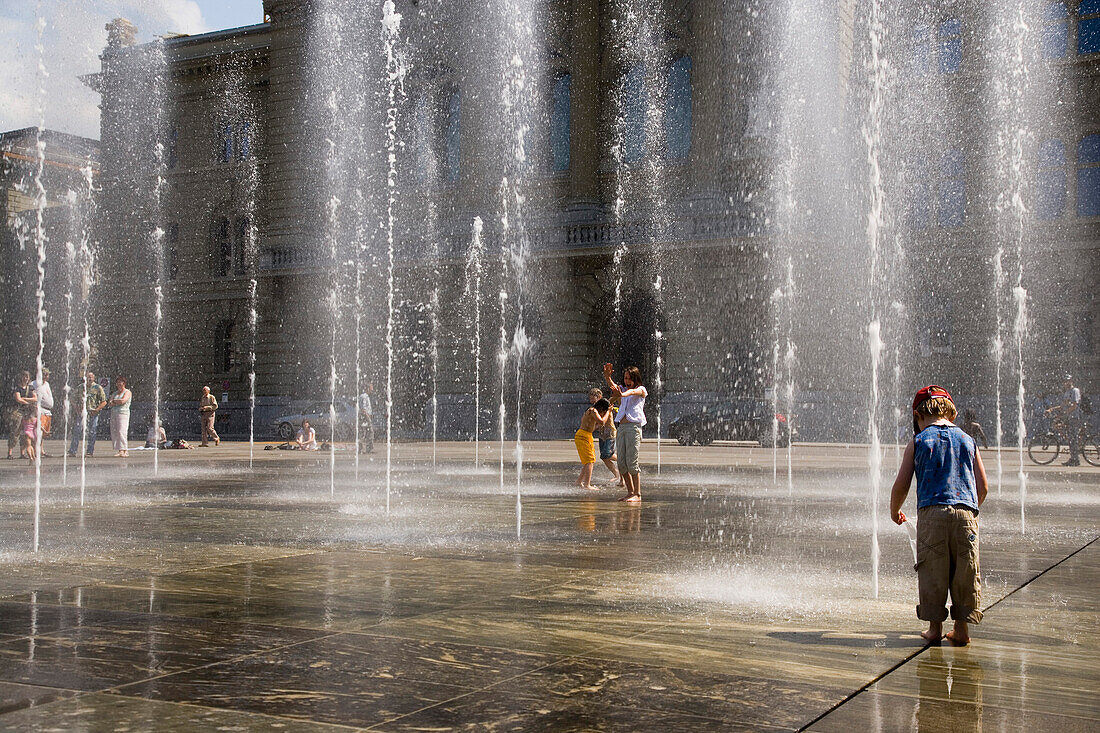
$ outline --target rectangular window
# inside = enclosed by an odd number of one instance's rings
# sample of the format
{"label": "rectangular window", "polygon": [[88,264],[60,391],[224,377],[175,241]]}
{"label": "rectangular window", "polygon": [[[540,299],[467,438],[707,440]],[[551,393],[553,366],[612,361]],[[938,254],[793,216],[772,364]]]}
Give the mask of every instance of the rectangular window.
{"label": "rectangular window", "polygon": [[168,226],[164,266],[166,279],[170,281],[175,280],[178,274],[179,225],[178,223],[173,223]]}
{"label": "rectangular window", "polygon": [[639,161],[645,156],[646,138],[646,124],[648,101],[645,79],[646,70],[644,64],[638,63],[630,68],[625,75],[621,91],[623,113],[624,135],[622,155],[625,162]]}
{"label": "rectangular window", "polygon": [[219,123],[218,130],[218,141],[217,158],[219,163],[230,163],[233,159],[233,151],[234,147],[233,134],[233,127],[231,123],[227,122]]}
{"label": "rectangular window", "polygon": [[248,216],[237,218],[236,225],[236,239],[234,247],[234,270],[236,274],[243,274],[247,271],[248,253],[250,246],[251,223]]}
{"label": "rectangular window", "polygon": [[1036,189],[1036,215],[1041,219],[1053,219],[1061,217],[1065,211],[1067,180],[1065,168],[1040,169],[1038,183]]}
{"label": "rectangular window", "polygon": [[568,171],[570,164],[571,121],[571,74],[561,74],[555,81],[553,92],[550,121],[550,148],[552,169],[555,173]]}
{"label": "rectangular window", "polygon": [[944,74],[956,73],[961,67],[962,55],[962,29],[961,22],[957,19],[949,19],[940,24],[938,33],[939,39],[939,73]]}
{"label": "rectangular window", "polygon": [[1078,217],[1093,217],[1100,216],[1100,167],[1086,167],[1078,170]]}
{"label": "rectangular window", "polygon": [[962,225],[965,219],[966,206],[965,173],[964,156],[961,150],[950,150],[942,156],[941,164],[938,209],[938,221],[941,226],[948,227],[954,227]]}
{"label": "rectangular window", "polygon": [[215,221],[213,226],[214,252],[215,261],[214,272],[215,276],[223,277],[229,274],[232,258],[231,224],[228,218],[222,218]]}
{"label": "rectangular window", "polygon": [[237,160],[242,161],[248,159],[251,154],[251,141],[252,123],[245,121],[240,124],[238,128],[237,141]]}
{"label": "rectangular window", "polygon": [[1077,55],[1085,55],[1100,53],[1100,0],[1082,0],[1078,10],[1079,17],[1077,33]]}
{"label": "rectangular window", "polygon": [[450,184],[458,181],[460,173],[461,155],[461,99],[459,90],[453,89],[448,97],[445,112],[445,122],[444,126],[446,179]]}
{"label": "rectangular window", "polygon": [[177,128],[174,126],[169,129],[167,144],[165,163],[167,169],[171,170],[176,168],[178,164],[178,154],[177,150],[179,133]]}
{"label": "rectangular window", "polygon": [[925,75],[931,71],[931,43],[930,28],[926,25],[917,25],[912,32],[913,51],[911,58],[911,67],[914,74]]}
{"label": "rectangular window", "polygon": [[684,55],[677,58],[669,67],[667,83],[667,107],[665,111],[666,141],[669,158],[675,160],[687,158],[690,153],[692,137],[692,86],[691,82],[692,60],[690,56]]}

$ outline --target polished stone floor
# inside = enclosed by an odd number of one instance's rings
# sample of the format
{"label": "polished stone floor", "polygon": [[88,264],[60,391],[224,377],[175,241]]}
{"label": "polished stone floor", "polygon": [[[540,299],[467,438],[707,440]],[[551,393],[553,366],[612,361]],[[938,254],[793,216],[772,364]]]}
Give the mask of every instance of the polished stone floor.
{"label": "polished stone floor", "polygon": [[919,638],[911,551],[905,533],[885,521],[885,497],[878,529],[882,553],[878,598],[873,598],[870,503],[864,447],[797,446],[791,485],[782,470],[773,483],[771,451],[734,446],[686,449],[664,445],[662,473],[646,472],[642,507],[620,504],[616,488],[586,493],[573,488],[575,454],[565,442],[528,446],[517,519],[515,470],[509,465],[502,485],[495,446],[482,446],[483,467],[474,467],[470,445],[444,444],[433,467],[430,445],[396,445],[387,509],[386,472],[378,453],[354,467],[352,454],[309,455],[260,450],[249,470],[247,445],[163,454],[155,477],[150,455],[93,458],[87,465],[81,505],[80,467],[49,459],[42,474],[41,551],[32,553],[34,473],[24,463],[0,461],[0,730],[347,730],[414,731],[829,730],[1096,730],[1099,726],[1100,542],[1100,470],[1033,469],[1024,508],[1025,532],[1011,455],[981,517],[985,618],[969,648],[926,647]]}

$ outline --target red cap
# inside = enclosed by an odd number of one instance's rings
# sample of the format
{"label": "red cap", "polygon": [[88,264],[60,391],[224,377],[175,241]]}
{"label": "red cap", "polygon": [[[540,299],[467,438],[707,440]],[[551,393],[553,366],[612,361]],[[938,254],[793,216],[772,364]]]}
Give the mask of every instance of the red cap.
{"label": "red cap", "polygon": [[911,409],[916,410],[921,403],[933,397],[945,397],[953,402],[953,399],[947,390],[937,385],[930,385],[919,389],[914,398]]}

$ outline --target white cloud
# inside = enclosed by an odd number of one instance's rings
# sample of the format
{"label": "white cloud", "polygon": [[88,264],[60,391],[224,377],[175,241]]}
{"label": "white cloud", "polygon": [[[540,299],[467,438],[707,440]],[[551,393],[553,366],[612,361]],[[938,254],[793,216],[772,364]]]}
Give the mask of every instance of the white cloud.
{"label": "white cloud", "polygon": [[[78,80],[81,75],[97,72],[100,67],[99,54],[106,43],[106,25],[112,18],[125,17],[138,26],[141,42],[169,32],[193,34],[207,31],[200,7],[194,0],[94,0],[82,2],[71,0],[43,0],[42,16],[47,20],[42,35],[44,51],[42,58],[47,77],[38,74],[39,53],[35,50],[38,34],[36,3],[0,0],[0,131],[37,125],[42,116],[45,127],[95,138],[99,137],[99,96]],[[39,81],[46,94],[39,94]]]}

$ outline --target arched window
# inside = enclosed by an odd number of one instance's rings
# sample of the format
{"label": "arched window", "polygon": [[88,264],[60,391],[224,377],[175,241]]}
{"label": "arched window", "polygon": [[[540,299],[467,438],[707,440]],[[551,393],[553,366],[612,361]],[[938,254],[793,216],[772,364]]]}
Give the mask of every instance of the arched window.
{"label": "arched window", "polygon": [[680,55],[669,65],[667,83],[667,104],[665,113],[666,133],[666,141],[669,158],[675,160],[686,158],[690,154],[692,135],[692,86],[691,82],[692,60],[689,55]]}
{"label": "arched window", "polygon": [[233,364],[233,349],[232,344],[234,324],[231,320],[223,320],[218,323],[215,329],[214,340],[214,371],[223,373],[231,371]]}
{"label": "arched window", "polygon": [[965,158],[962,150],[954,149],[946,152],[942,155],[939,176],[938,205],[938,221],[941,226],[950,227],[960,226],[965,221],[966,207],[965,170]]}
{"label": "arched window", "polygon": [[458,88],[454,87],[447,93],[445,100],[443,127],[445,162],[445,175],[447,182],[454,183],[458,181],[460,173],[461,157],[461,94]]}
{"label": "arched window", "polygon": [[1035,213],[1039,219],[1052,219],[1061,217],[1065,210],[1067,181],[1066,166],[1066,150],[1065,143],[1058,139],[1048,139],[1040,145],[1038,155]]}
{"label": "arched window", "polygon": [[558,75],[554,81],[551,103],[549,131],[549,141],[551,164],[553,172],[563,172],[568,171],[570,164],[571,122],[571,74],[563,73]]}
{"label": "arched window", "polygon": [[1085,217],[1100,216],[1100,134],[1093,134],[1083,138],[1079,143],[1077,155],[1077,206],[1078,216]]}
{"label": "arched window", "polygon": [[962,56],[962,26],[961,21],[955,18],[950,18],[940,23],[938,30],[939,72],[943,74],[949,74],[957,72],[961,66]]}
{"label": "arched window", "polygon": [[213,261],[212,271],[215,276],[223,277],[229,274],[232,261],[232,236],[231,223],[229,217],[216,217],[211,224],[211,238]]}
{"label": "arched window", "polygon": [[644,63],[639,62],[631,66],[624,75],[621,89],[624,132],[622,156],[627,163],[639,160],[645,156],[646,140],[646,123],[648,103],[648,97],[645,83],[646,69]]}

